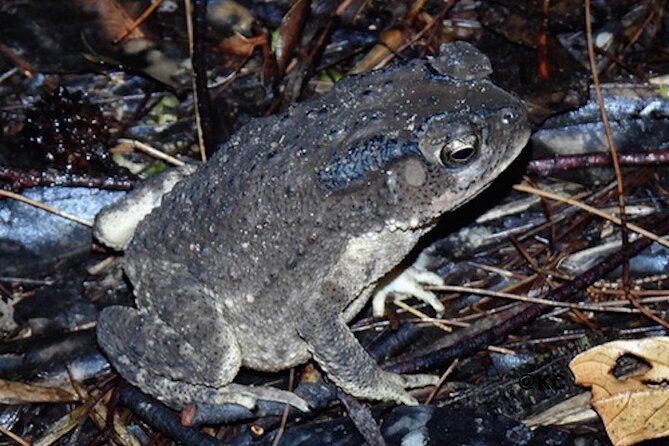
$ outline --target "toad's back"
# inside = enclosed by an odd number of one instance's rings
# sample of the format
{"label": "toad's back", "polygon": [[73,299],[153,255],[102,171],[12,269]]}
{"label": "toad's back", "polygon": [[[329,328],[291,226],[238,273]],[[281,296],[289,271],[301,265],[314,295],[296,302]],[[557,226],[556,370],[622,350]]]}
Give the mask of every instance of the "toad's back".
{"label": "toad's back", "polygon": [[[456,198],[437,212],[442,213],[460,205],[474,193],[458,194],[457,188],[462,186],[444,175],[413,188],[400,191],[401,185],[389,182],[388,172],[405,162],[422,157],[418,148],[419,129],[434,116],[453,115],[448,119],[468,121],[477,114],[490,115],[518,106],[517,100],[485,79],[462,81],[439,73],[433,61],[419,60],[409,64],[342,81],[330,92],[308,103],[295,106],[279,116],[253,120],[245,126],[205,165],[175,188],[141,225],[127,254],[128,262],[141,263],[151,270],[151,257],[178,263],[198,281],[208,285],[218,294],[233,298],[276,295],[286,305],[292,295],[302,301],[312,293],[310,289],[341,257],[348,241],[387,227],[389,221],[407,222],[416,218],[416,207],[427,207],[433,198],[452,187]],[[516,154],[506,153],[505,142],[496,147],[497,155],[488,159],[487,172],[474,172],[466,187],[475,192],[489,182],[500,164]],[[396,252],[391,258],[374,259],[375,263],[388,263],[379,270],[390,270],[407,252]]]}

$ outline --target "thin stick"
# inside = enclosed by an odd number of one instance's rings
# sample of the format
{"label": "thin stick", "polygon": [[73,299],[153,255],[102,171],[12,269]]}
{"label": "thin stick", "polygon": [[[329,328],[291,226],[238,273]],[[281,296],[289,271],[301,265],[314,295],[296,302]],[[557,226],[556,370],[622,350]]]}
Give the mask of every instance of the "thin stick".
{"label": "thin stick", "polygon": [[[628,227],[626,223],[627,217],[625,210],[625,197],[624,184],[618,156],[618,152],[612,134],[604,101],[601,90],[595,55],[594,44],[592,36],[591,0],[585,0],[585,22],[588,57],[597,101],[610,153],[616,180],[618,202],[620,210],[620,216],[621,236],[623,251],[626,250],[629,240],[627,231]],[[630,278],[629,263],[628,259],[624,259],[622,266],[623,268],[623,289],[628,293],[630,286]]]}
{"label": "thin stick", "polygon": [[408,305],[399,299],[393,300],[393,304],[403,309],[413,315],[423,320],[428,321],[433,325],[437,327],[446,332],[452,332],[452,328],[443,324],[444,323],[434,321],[430,321],[430,318],[424,313]]}
{"label": "thin stick", "polygon": [[130,24],[122,35],[115,40],[114,43],[119,43],[125,39],[147,19],[154,11],[158,9],[163,2],[163,0],[157,0],[148,6],[141,15]]}
{"label": "thin stick", "polygon": [[[585,211],[610,221],[620,226],[624,225],[622,219],[605,212],[586,204],[567,197],[531,187],[523,184],[513,186],[515,190],[523,192],[530,193],[554,200],[562,202],[581,209]],[[665,246],[669,247],[669,240],[659,236],[632,223],[626,223],[626,229],[637,233]]]}
{"label": "thin stick", "polygon": [[93,227],[93,223],[87,220],[82,219],[78,217],[61,211],[57,209],[47,205],[31,199],[24,196],[10,191],[0,190],[0,196],[4,196],[30,205],[43,210],[75,222],[88,227]]}
{"label": "thin stick", "polygon": [[[206,151],[206,137],[203,125],[203,118],[201,112],[200,102],[202,99],[198,94],[198,74],[194,66],[191,70],[191,77],[196,125],[198,143],[201,159],[203,162],[207,160]],[[186,17],[186,24],[189,47],[190,58],[193,66],[195,61],[196,45],[196,39],[193,16],[194,10],[192,0],[184,0],[184,10]]]}
{"label": "thin stick", "polygon": [[445,381],[447,377],[451,375],[459,363],[459,359],[456,358],[450,365],[446,370],[440,377],[439,380],[423,404],[428,405],[430,404]]}
{"label": "thin stick", "polygon": [[149,145],[139,141],[125,138],[119,138],[118,143],[130,145],[132,148],[137,149],[153,157],[161,160],[176,166],[183,166],[186,164],[184,162],[153,147]]}
{"label": "thin stick", "polygon": [[552,300],[521,295],[510,293],[460,286],[441,285],[432,287],[429,289],[440,291],[463,293],[514,300],[522,302],[538,304],[555,307],[570,308],[588,311],[628,313],[637,313],[636,310],[629,308],[618,308],[617,306],[623,304],[628,304],[630,301],[618,301],[618,303],[596,304],[592,304],[565,302],[560,302]]}
{"label": "thin stick", "polygon": [[[290,411],[290,406],[287,404],[285,404],[281,419],[280,425],[278,429],[274,440],[271,446],[278,446],[285,431]],[[288,387],[291,391],[293,388],[295,377],[295,368],[291,368],[289,375],[289,381]]]}
{"label": "thin stick", "polygon": [[7,429],[4,427],[0,426],[0,432],[10,438],[14,441],[18,443],[22,446],[30,446],[30,443],[25,440]]}

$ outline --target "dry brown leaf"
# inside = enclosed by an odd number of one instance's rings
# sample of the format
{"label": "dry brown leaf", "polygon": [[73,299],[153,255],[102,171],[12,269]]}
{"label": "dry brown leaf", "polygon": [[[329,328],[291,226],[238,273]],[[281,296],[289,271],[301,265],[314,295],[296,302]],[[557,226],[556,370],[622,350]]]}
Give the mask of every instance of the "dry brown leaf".
{"label": "dry brown leaf", "polygon": [[83,422],[83,419],[87,416],[91,409],[85,405],[81,405],[70,412],[49,426],[45,433],[33,443],[33,446],[49,446],[59,441],[62,437],[66,435]]}
{"label": "dry brown leaf", "polygon": [[302,30],[308,14],[310,6],[310,2],[305,0],[297,0],[283,18],[280,26],[278,30],[275,51],[278,70],[281,75],[285,72],[288,66],[302,35]]}
{"label": "dry brown leaf", "polygon": [[232,54],[246,58],[250,57],[256,47],[267,43],[267,39],[263,36],[248,38],[240,34],[234,34],[229,37],[221,41],[219,45],[221,52],[228,54]]}
{"label": "dry brown leaf", "polygon": [[[110,0],[102,2],[95,0],[76,0],[76,2],[85,12],[94,13],[98,15],[102,33],[110,42],[116,40],[125,34],[134,22],[133,16],[138,16],[141,12],[135,5],[122,4],[115,0]],[[136,27],[126,37],[127,40],[141,39],[151,39],[142,27]]]}
{"label": "dry brown leaf", "polygon": [[0,404],[22,404],[42,402],[57,403],[78,401],[80,399],[77,396],[61,388],[50,388],[31,385],[18,382],[4,380],[0,380]]}
{"label": "dry brown leaf", "polygon": [[669,337],[652,337],[646,339],[609,342],[582,353],[571,360],[570,367],[575,376],[576,384],[592,388],[592,404],[602,419],[611,440],[616,446],[632,445],[645,440],[669,436],[669,388],[663,386],[669,379]]}
{"label": "dry brown leaf", "polygon": [[402,45],[406,43],[409,37],[409,31],[404,28],[390,28],[382,33],[379,39],[380,43],[376,44],[365,56],[362,60],[357,63],[350,71],[349,74],[358,74],[382,67],[392,58]]}
{"label": "dry brown leaf", "polygon": [[[100,431],[109,431],[108,427],[109,413],[106,404],[105,398],[100,399],[99,390],[94,390],[89,394],[85,386],[78,382],[71,382],[79,397],[84,403],[80,405],[50,425],[38,440],[34,441],[33,446],[50,446],[58,441],[82,423],[85,417],[90,417]],[[140,442],[128,431],[127,427],[116,414],[114,414],[110,432],[113,440],[108,443],[121,446],[141,446]]]}
{"label": "dry brown leaf", "polygon": [[607,432],[614,445],[619,446],[633,445],[646,440],[669,436],[669,391],[665,389],[655,389],[646,391],[630,392],[625,392],[593,402],[593,406],[605,423]]}

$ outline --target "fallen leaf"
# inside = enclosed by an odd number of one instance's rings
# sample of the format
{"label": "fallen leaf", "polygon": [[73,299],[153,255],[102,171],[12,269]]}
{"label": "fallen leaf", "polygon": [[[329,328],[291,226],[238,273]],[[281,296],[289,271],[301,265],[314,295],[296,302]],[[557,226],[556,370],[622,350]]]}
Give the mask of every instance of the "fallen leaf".
{"label": "fallen leaf", "polygon": [[223,53],[232,54],[246,58],[251,56],[256,47],[266,44],[267,39],[263,36],[249,38],[239,34],[234,34],[225,39],[219,44],[219,48]]}
{"label": "fallen leaf", "polygon": [[277,34],[277,38],[275,42],[275,52],[279,73],[284,74],[288,66],[298,44],[301,38],[302,30],[308,14],[310,6],[310,2],[305,0],[298,0],[290,9],[283,18]]}
{"label": "fallen leaf", "polygon": [[23,404],[41,402],[54,403],[71,402],[79,400],[78,396],[63,389],[57,388],[50,388],[37,386],[6,380],[0,380],[0,404]]}
{"label": "fallen leaf", "polygon": [[358,74],[376,69],[385,65],[388,61],[392,59],[401,46],[406,43],[409,37],[409,31],[405,28],[394,27],[387,30],[382,33],[377,44],[350,70],[349,74]]}
{"label": "fallen leaf", "polygon": [[669,379],[669,337],[652,337],[647,339],[615,341],[600,345],[576,356],[570,363],[570,367],[575,377],[576,384],[592,388],[592,404],[604,423],[608,435],[615,446],[633,445],[642,441],[669,436],[669,388],[665,387]]}

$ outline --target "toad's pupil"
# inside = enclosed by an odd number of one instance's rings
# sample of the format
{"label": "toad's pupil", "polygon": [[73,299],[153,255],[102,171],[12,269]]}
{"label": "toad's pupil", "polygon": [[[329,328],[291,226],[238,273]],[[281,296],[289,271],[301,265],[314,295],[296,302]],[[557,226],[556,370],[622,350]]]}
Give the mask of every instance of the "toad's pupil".
{"label": "toad's pupil", "polygon": [[460,162],[464,162],[468,160],[474,153],[474,149],[471,145],[467,147],[464,147],[453,152],[452,152],[450,156],[453,161]]}

